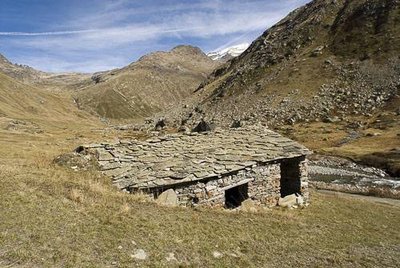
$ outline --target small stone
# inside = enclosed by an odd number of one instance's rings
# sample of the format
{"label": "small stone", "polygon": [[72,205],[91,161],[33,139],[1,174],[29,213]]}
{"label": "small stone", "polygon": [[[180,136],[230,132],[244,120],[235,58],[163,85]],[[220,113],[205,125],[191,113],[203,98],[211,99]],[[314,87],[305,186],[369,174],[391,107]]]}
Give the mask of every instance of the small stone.
{"label": "small stone", "polygon": [[294,194],[292,194],[279,199],[278,205],[282,207],[290,208],[297,204],[297,196]]}
{"label": "small stone", "polygon": [[215,251],[213,253],[213,257],[217,259],[219,259],[223,257],[223,254],[221,252]]}
{"label": "small stone", "polygon": [[296,204],[300,206],[303,206],[304,204],[304,200],[303,196],[299,195],[297,195],[296,200]]}
{"label": "small stone", "polygon": [[124,248],[120,245],[119,247],[118,245],[118,249],[121,250]]}
{"label": "small stone", "polygon": [[166,257],[166,261],[168,262],[177,261],[176,257],[175,257],[174,253],[168,253],[168,255]]}
{"label": "small stone", "polygon": [[229,257],[230,256],[234,258],[239,258],[239,256],[235,253],[229,253]]}
{"label": "small stone", "polygon": [[231,125],[230,127],[233,128],[240,128],[242,125],[240,120],[234,120]]}
{"label": "small stone", "polygon": [[190,129],[189,128],[185,126],[181,126],[178,130],[178,132],[187,133],[191,132],[190,131]]}
{"label": "small stone", "polygon": [[130,257],[138,260],[146,260],[147,258],[147,253],[142,249],[137,249],[134,254],[130,255],[132,256]]}
{"label": "small stone", "polygon": [[251,212],[253,213],[257,212],[257,209],[255,204],[253,200],[249,199],[248,199],[244,201],[243,201],[241,205],[240,210],[247,212]]}
{"label": "small stone", "polygon": [[155,126],[155,130],[161,130],[165,128],[166,126],[166,120],[162,118],[160,119],[159,119]]}

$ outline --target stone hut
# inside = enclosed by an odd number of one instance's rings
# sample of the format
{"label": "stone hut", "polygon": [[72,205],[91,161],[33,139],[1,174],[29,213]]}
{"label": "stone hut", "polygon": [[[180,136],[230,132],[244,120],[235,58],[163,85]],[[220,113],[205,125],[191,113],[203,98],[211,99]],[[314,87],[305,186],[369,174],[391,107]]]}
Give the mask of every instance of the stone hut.
{"label": "stone hut", "polygon": [[122,141],[117,144],[98,144],[82,146],[77,149],[79,153],[96,155],[101,171],[111,178],[113,182],[119,189],[131,192],[144,192],[155,198],[166,190],[173,189],[177,195],[178,203],[185,206],[204,205],[223,206],[229,208],[239,207],[245,199],[252,199],[255,203],[270,206],[275,206],[280,198],[293,194],[300,194],[307,201],[309,197],[308,188],[307,155],[311,152],[303,146],[268,129],[249,129],[239,128],[205,133],[194,133],[187,135],[175,134],[149,139],[145,141]]}

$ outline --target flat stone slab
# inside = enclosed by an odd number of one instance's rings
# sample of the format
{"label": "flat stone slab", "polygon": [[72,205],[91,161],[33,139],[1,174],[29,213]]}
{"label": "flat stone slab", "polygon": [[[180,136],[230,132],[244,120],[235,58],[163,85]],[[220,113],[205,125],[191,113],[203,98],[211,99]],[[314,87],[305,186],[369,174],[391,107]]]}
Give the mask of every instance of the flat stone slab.
{"label": "flat stone slab", "polygon": [[311,153],[307,148],[266,128],[239,128],[192,135],[172,134],[157,138],[153,138],[146,141],[131,140],[113,144],[106,144],[84,145],[79,147],[85,149],[82,153],[89,151],[96,155],[102,171],[113,179],[115,185],[120,188],[150,188],[199,181],[206,179],[219,178],[230,173],[279,160],[307,155]]}

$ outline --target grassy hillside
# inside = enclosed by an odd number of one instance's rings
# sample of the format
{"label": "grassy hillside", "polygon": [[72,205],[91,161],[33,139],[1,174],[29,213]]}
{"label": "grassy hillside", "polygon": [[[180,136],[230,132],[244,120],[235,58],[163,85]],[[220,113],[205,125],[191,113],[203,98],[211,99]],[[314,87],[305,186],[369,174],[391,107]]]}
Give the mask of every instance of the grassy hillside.
{"label": "grassy hillside", "polygon": [[90,74],[74,73],[49,73],[37,70],[31,67],[25,65],[15,64],[11,63],[7,58],[0,54],[0,72],[22,83],[38,87],[57,91],[71,89],[77,89],[91,84]]}
{"label": "grassy hillside", "polygon": [[76,98],[81,108],[109,119],[113,119],[117,120],[122,119],[141,119],[145,118],[175,105],[191,94],[206,77],[218,64],[207,57],[200,49],[188,46],[179,46],[168,52],[156,52],[143,57],[138,61],[124,68],[95,75],[98,83],[83,90],[76,93]]}
{"label": "grassy hillside", "polygon": [[[74,92],[75,101],[68,92],[51,92],[40,87],[30,86],[0,73],[0,267],[308,267],[398,267],[400,258],[400,202],[312,192],[310,207],[295,210],[259,208],[257,213],[200,208],[174,208],[160,207],[141,196],[120,192],[112,186],[110,180],[93,170],[82,170],[60,167],[54,163],[55,157],[71,151],[81,144],[121,140],[144,134],[107,128],[98,120],[98,115],[115,120],[142,119],[158,111],[167,110],[191,94],[215,65],[195,48],[179,47],[172,52],[152,54],[123,69],[97,74],[96,84]],[[188,103],[188,110],[172,111],[177,121],[188,119],[195,123],[202,117],[226,127],[237,118],[244,124],[267,122],[283,133],[322,153],[336,154],[399,171],[399,91],[398,24],[399,1],[360,0],[316,0],[305,8],[299,9],[257,39],[246,53],[215,72]],[[134,256],[140,248],[148,255],[146,260],[138,260]]]}
{"label": "grassy hillside", "polygon": [[[109,180],[89,171],[74,171],[55,166],[52,161],[59,153],[72,150],[77,145],[88,141],[105,140],[118,136],[118,133],[109,133],[102,137],[84,131],[71,140],[72,133],[53,133],[51,137],[40,134],[27,142],[26,134],[13,136],[9,139],[0,139],[0,254],[0,266],[29,267],[33,266],[80,267],[130,267],[134,266],[165,267],[191,266],[198,267],[322,267],[394,267],[398,266],[400,237],[397,227],[400,217],[400,206],[392,205],[332,195],[313,193],[311,205],[304,210],[268,210],[257,213],[229,212],[218,210],[174,208],[159,207],[152,203],[146,202],[143,197],[122,193],[113,188]],[[149,257],[143,261],[132,258],[138,249],[143,249]],[[172,253],[175,259],[166,260]]]}
{"label": "grassy hillside", "polygon": [[50,130],[75,129],[79,126],[88,128],[102,125],[100,121],[95,117],[86,112],[79,110],[73,101],[72,97],[67,93],[56,93],[23,84],[7,76],[0,73],[0,125],[1,129],[9,133],[26,132],[35,133]]}

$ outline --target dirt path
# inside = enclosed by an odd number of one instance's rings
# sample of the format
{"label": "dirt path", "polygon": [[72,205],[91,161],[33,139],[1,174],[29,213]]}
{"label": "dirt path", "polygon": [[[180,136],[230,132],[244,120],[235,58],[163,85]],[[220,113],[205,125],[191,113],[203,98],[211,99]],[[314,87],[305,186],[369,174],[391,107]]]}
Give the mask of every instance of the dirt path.
{"label": "dirt path", "polygon": [[400,200],[387,198],[384,198],[369,196],[362,195],[352,194],[340,192],[325,190],[315,190],[319,193],[329,195],[334,195],[339,197],[352,198],[363,200],[370,202],[371,202],[393,206],[400,207]]}

